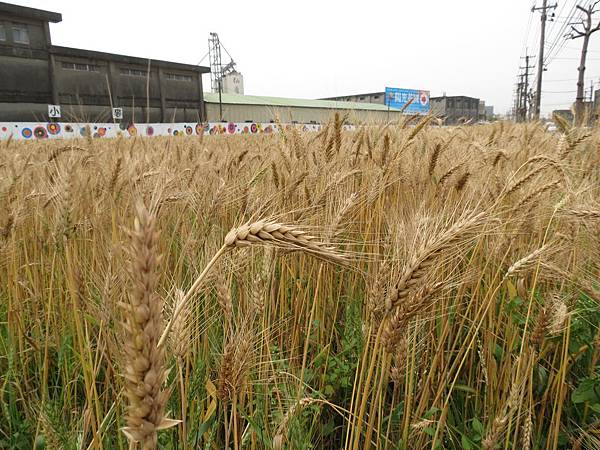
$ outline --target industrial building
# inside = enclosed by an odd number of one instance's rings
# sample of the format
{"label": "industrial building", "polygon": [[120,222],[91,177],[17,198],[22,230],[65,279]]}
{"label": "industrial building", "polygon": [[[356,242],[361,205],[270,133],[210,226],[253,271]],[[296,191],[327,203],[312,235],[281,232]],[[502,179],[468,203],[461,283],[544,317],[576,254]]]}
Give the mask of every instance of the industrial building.
{"label": "industrial building", "polygon": [[[470,122],[493,120],[493,106],[487,106],[484,101],[479,99],[465,96],[444,96],[438,97],[429,97],[430,112],[445,119],[445,123],[449,125]],[[382,91],[327,98],[323,100],[329,100],[342,102],[371,103],[386,105],[386,92]],[[428,91],[424,91],[406,90],[409,91],[419,92],[428,94]]]}
{"label": "industrial building", "polygon": [[430,97],[432,113],[444,119],[446,125],[453,125],[470,122],[469,123],[478,122],[480,115],[480,99],[464,96],[444,96],[438,97]]}
{"label": "industrial building", "polygon": [[112,107],[122,108],[124,122],[197,122],[206,120],[203,98],[202,74],[210,71],[208,67],[183,64],[52,45],[49,24],[61,22],[62,16],[58,13],[0,2],[0,101],[0,121],[37,121],[48,120],[48,105],[61,105],[61,120],[106,122],[112,120]]}
{"label": "industrial building", "polygon": [[[412,101],[405,113],[430,113],[429,91],[389,88],[385,91],[315,100],[244,95],[243,77],[235,68],[234,60],[223,67],[220,57],[220,45],[217,33],[211,33],[210,43],[211,67],[192,65],[52,45],[49,24],[62,22],[62,16],[58,13],[0,2],[0,118],[0,122],[49,122],[53,104],[60,106],[60,115],[52,117],[57,121],[88,122],[111,122],[115,119],[123,123],[198,123],[207,121],[248,122],[284,122],[312,124],[325,123],[335,111],[346,114],[349,122],[384,122],[396,119],[407,102]],[[469,120],[478,121],[479,100],[466,97],[431,97],[431,111],[446,118],[448,124]],[[210,72],[212,93],[204,93],[202,76]],[[121,111],[117,118],[115,108]]]}
{"label": "industrial building", "polygon": [[348,115],[348,122],[356,124],[360,122],[384,122],[397,119],[401,113],[398,109],[388,107],[382,104],[343,101],[299,99],[232,94],[204,93],[205,106],[208,120],[213,121],[250,122],[273,122],[278,119],[288,123],[326,123],[334,112],[341,112]]}
{"label": "industrial building", "polygon": [[379,92],[368,93],[360,94],[348,95],[344,96],[332,97],[323,98],[322,100],[328,100],[342,102],[368,103],[385,105],[385,94],[384,90]]}

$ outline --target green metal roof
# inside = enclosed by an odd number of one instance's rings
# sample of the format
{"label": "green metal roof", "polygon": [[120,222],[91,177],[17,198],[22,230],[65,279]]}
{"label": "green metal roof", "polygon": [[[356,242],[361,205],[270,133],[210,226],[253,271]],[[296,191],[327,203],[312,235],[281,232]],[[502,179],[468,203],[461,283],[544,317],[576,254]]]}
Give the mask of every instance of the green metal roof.
{"label": "green metal roof", "polygon": [[[382,104],[324,100],[303,99],[259,96],[232,94],[228,94],[222,93],[222,103],[227,104],[256,105],[286,107],[321,108],[326,109],[335,109],[352,110],[350,109],[377,111],[387,111],[388,107]],[[219,93],[204,93],[204,100],[209,103],[219,103]],[[400,111],[395,108],[389,108],[392,111]]]}

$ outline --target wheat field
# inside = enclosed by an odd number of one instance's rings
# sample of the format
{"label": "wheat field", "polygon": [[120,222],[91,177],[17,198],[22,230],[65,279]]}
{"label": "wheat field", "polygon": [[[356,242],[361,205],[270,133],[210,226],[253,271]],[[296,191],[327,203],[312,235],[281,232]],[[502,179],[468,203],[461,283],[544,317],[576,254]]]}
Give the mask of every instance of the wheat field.
{"label": "wheat field", "polygon": [[547,133],[541,124],[496,123],[482,126],[438,127],[433,119],[412,117],[384,126],[360,126],[353,132],[342,131],[343,117],[335,116],[319,134],[287,129],[276,135],[19,142],[0,142],[0,449],[39,449],[599,449],[600,444],[600,131],[561,124],[561,133]]}

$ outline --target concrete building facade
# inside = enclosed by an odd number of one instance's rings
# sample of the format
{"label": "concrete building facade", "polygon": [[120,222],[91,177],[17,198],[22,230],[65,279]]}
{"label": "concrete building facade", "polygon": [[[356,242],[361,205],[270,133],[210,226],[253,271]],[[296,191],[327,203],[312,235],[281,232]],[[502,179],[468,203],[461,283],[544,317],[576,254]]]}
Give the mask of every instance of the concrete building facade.
{"label": "concrete building facade", "polygon": [[478,113],[478,121],[484,121],[486,120],[485,107],[486,109],[485,101],[481,100],[479,100]]}
{"label": "concrete building facade", "polygon": [[203,98],[202,74],[210,72],[208,67],[189,65],[52,45],[49,23],[59,23],[62,19],[61,14],[0,2],[0,101],[0,121],[36,121],[48,120],[48,104],[60,105],[62,110],[61,120],[78,121],[112,121],[112,107],[123,108],[123,122],[200,122],[206,119]]}
{"label": "concrete building facade", "polygon": [[454,125],[469,122],[478,122],[480,113],[480,99],[464,96],[443,96],[441,97],[430,97],[432,113],[440,117],[445,119],[445,124],[450,125]]}

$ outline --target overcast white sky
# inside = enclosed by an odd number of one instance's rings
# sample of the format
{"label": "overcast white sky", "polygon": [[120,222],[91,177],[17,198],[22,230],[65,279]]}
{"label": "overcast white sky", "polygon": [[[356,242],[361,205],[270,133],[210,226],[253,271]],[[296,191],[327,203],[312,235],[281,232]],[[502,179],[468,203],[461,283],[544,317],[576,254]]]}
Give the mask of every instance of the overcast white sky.
{"label": "overcast white sky", "polygon": [[[465,95],[478,97],[495,106],[497,112],[504,113],[511,107],[519,60],[528,45],[531,54],[537,55],[540,21],[539,13],[530,13],[534,0],[460,0],[276,1],[140,1],[13,0],[9,2],[63,13],[63,22],[51,25],[53,44],[195,64],[207,53],[209,32],[215,31],[243,74],[246,94],[315,98],[383,90],[387,86],[430,90],[432,95]],[[557,54],[549,62],[544,78],[542,113],[570,105],[574,98],[581,40],[563,41],[561,29],[575,4],[575,0],[558,0],[557,21],[548,24],[548,46]],[[600,88],[600,31],[591,40],[586,77],[588,86],[592,78]],[[209,89],[209,80],[205,77],[205,90]],[[591,0],[577,0],[582,5]]]}

